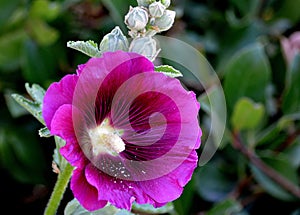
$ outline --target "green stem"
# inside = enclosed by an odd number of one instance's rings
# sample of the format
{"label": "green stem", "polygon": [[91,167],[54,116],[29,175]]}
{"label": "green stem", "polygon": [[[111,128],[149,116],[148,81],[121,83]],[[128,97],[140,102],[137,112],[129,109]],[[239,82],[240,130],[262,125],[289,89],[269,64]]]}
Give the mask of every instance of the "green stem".
{"label": "green stem", "polygon": [[44,215],[55,215],[61,201],[63,197],[65,191],[67,187],[72,174],[73,168],[68,162],[66,166],[60,173],[59,172],[58,178],[53,191],[50,198],[44,213]]}

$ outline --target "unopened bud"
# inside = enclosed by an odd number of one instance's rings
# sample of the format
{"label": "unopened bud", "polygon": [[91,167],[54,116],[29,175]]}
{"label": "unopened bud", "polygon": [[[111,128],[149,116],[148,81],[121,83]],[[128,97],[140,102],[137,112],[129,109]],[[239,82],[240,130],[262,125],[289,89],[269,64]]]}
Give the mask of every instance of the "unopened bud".
{"label": "unopened bud", "polygon": [[160,17],[156,19],[155,20],[154,25],[157,29],[158,33],[159,32],[165,31],[171,28],[174,22],[176,14],[175,11],[167,10],[165,10],[164,14]]}
{"label": "unopened bud", "polygon": [[120,28],[117,26],[108,34],[104,36],[100,44],[100,50],[101,52],[112,51],[120,50],[127,51],[129,46],[127,38],[124,36]]}
{"label": "unopened bud", "polygon": [[157,17],[157,18],[162,16],[163,15],[166,8],[161,2],[153,2],[153,3],[149,5],[149,12],[152,17]]}
{"label": "unopened bud", "polygon": [[134,52],[142,55],[146,57],[150,60],[153,61],[157,55],[159,51],[156,46],[156,41],[150,37],[141,37],[134,39],[131,43],[129,49],[130,52]]}
{"label": "unopened bud", "polygon": [[148,7],[151,3],[155,2],[155,0],[137,0],[138,6]]}
{"label": "unopened bud", "polygon": [[161,3],[167,8],[170,6],[171,2],[171,0],[161,0]]}
{"label": "unopened bud", "polygon": [[142,7],[136,7],[132,8],[132,6],[127,14],[126,13],[125,19],[125,23],[129,29],[139,31],[143,30],[146,26],[148,22],[148,14],[146,10],[141,8]]}

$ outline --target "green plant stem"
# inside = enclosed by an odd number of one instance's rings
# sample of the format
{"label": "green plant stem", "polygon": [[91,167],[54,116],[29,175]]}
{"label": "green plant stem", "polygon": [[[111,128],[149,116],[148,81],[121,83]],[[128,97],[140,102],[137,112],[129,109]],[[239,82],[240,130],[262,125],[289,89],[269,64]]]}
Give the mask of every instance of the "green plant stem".
{"label": "green plant stem", "polygon": [[67,187],[72,174],[73,168],[68,162],[66,166],[60,173],[59,172],[58,178],[53,191],[50,198],[44,213],[44,215],[55,215],[61,201],[63,197],[65,191]]}
{"label": "green plant stem", "polygon": [[275,182],[280,185],[281,185],[281,187],[288,191],[295,196],[300,199],[300,188],[292,183],[287,179],[281,175],[262,161],[261,159],[257,157],[255,153],[244,146],[240,139],[239,134],[238,132],[233,132],[233,146],[240,151],[243,155],[249,159],[252,164],[253,164],[263,172],[270,178]]}

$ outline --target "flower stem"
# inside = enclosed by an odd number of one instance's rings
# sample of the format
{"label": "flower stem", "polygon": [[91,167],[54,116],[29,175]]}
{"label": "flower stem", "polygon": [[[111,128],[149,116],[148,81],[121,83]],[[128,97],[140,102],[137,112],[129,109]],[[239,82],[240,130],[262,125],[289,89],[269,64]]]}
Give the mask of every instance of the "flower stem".
{"label": "flower stem", "polygon": [[44,213],[44,215],[55,215],[61,201],[63,197],[65,191],[67,187],[73,171],[73,167],[68,163],[67,163],[65,168],[59,173],[58,178],[53,191],[50,198]]}

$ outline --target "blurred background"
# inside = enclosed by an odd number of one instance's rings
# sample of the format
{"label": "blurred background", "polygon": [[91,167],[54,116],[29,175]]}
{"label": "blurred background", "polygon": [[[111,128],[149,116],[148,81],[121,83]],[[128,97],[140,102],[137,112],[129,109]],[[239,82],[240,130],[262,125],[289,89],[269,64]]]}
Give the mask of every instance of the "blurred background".
{"label": "blurred background", "polygon": [[[300,30],[300,0],[173,0],[171,8],[177,12],[174,27],[163,35],[177,38],[191,45],[204,55],[218,75],[225,93],[227,113],[226,130],[221,144],[213,158],[206,165],[198,167],[191,182],[187,186],[182,196],[173,203],[179,215],[267,214],[300,215],[299,177],[300,169],[300,55],[300,34],[293,34]],[[0,178],[0,203],[2,211],[9,211],[9,214],[42,214],[48,200],[57,177],[51,167],[53,151],[55,147],[53,138],[40,138],[37,131],[43,126],[32,116],[12,99],[11,94],[18,93],[26,96],[25,83],[36,83],[46,89],[53,82],[70,73],[74,73],[78,64],[84,63],[89,59],[85,55],[67,48],[66,43],[71,40],[93,40],[99,43],[104,35],[109,32],[118,24],[126,34],[123,18],[131,5],[136,6],[135,0],[60,0],[56,1],[44,0],[0,0]],[[194,79],[184,77],[180,80],[191,90],[195,91],[202,106],[200,113],[200,124],[203,131],[202,143],[205,139],[210,131],[211,120],[206,108],[207,104],[206,96],[214,90],[204,92]],[[74,197],[68,189],[58,213],[62,215],[65,204]],[[196,60],[186,56],[186,63]],[[204,143],[197,153],[201,155]]]}

